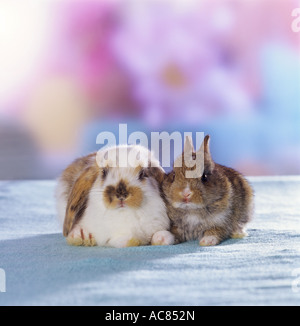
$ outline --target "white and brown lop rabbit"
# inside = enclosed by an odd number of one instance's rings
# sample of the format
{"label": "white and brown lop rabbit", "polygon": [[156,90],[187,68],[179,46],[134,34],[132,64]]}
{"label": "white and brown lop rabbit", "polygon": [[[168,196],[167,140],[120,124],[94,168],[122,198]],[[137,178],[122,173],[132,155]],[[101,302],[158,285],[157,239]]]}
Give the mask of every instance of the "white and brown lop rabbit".
{"label": "white and brown lop rabbit", "polygon": [[63,224],[63,233],[69,245],[124,247],[153,244],[154,245],[166,245],[174,243],[174,236],[168,231],[170,227],[170,221],[168,217],[165,204],[161,196],[160,185],[164,177],[164,172],[157,161],[149,150],[141,146],[135,145],[130,146],[121,145],[105,149],[76,160],[64,170],[58,182],[56,192],[58,216]]}
{"label": "white and brown lop rabbit", "polygon": [[[191,138],[187,137],[182,156],[178,158],[182,164],[178,164],[166,177],[162,186],[168,211],[168,215],[172,222],[171,230],[174,234],[176,243],[192,240],[198,240],[200,245],[205,246],[217,245],[222,241],[229,238],[241,238],[246,235],[245,228],[246,224],[250,221],[253,211],[253,192],[251,187],[245,178],[238,172],[233,169],[217,164],[212,160],[209,147],[209,137],[207,134],[198,152],[195,153]],[[198,164],[191,164],[193,160],[198,160]],[[194,171],[194,177],[186,177],[188,173],[191,176]]]}

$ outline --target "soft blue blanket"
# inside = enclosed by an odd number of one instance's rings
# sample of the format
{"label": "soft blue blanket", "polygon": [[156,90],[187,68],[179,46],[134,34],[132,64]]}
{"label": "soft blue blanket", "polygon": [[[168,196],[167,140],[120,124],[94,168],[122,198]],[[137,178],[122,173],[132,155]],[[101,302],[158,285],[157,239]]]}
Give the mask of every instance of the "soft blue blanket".
{"label": "soft blue blanket", "polygon": [[0,305],[244,305],[300,305],[300,177],[256,177],[249,179],[254,187],[256,204],[255,217],[248,230],[249,237],[238,240],[228,240],[215,247],[199,247],[196,241],[184,243],[174,246],[148,246],[119,249],[95,247],[91,248],[68,246],[56,222],[53,193],[55,181],[40,181],[0,182],[0,292]]}

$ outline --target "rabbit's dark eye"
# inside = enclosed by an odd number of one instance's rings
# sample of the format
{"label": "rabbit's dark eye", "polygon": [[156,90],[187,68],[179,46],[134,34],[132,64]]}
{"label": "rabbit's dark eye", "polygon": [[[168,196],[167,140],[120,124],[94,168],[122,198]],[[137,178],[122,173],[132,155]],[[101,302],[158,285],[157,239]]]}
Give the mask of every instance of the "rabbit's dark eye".
{"label": "rabbit's dark eye", "polygon": [[102,177],[103,179],[107,176],[108,172],[108,168],[103,168],[102,171]]}
{"label": "rabbit's dark eye", "polygon": [[138,178],[139,180],[143,180],[148,177],[148,175],[145,169],[142,169],[139,174]]}
{"label": "rabbit's dark eye", "polygon": [[201,178],[202,183],[203,182],[206,182],[208,179],[207,174],[204,173]]}
{"label": "rabbit's dark eye", "polygon": [[171,172],[169,176],[169,179],[171,183],[173,183],[175,179],[175,173],[173,172]]}

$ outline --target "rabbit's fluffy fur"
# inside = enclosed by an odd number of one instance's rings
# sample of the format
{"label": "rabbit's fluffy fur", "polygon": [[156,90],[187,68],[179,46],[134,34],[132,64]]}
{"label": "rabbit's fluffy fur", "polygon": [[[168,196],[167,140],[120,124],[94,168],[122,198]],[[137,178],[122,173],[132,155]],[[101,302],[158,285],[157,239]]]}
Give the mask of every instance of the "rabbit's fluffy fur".
{"label": "rabbit's fluffy fur", "polygon": [[[101,246],[120,247],[154,244],[173,244],[175,238],[169,231],[170,223],[164,202],[161,195],[160,184],[163,180],[164,172],[159,163],[148,149],[140,146],[130,146],[122,145],[103,150],[78,159],[66,168],[59,179],[56,191],[58,217],[63,225],[63,233],[67,238],[67,242],[71,245]],[[116,161],[109,159],[115,157]]]}

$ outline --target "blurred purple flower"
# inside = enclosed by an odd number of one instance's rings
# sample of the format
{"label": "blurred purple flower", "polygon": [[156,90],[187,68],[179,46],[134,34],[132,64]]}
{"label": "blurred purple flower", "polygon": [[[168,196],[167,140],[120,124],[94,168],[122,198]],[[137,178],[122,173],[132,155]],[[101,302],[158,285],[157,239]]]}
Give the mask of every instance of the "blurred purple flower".
{"label": "blurred purple flower", "polygon": [[150,1],[145,2],[136,2],[131,6],[127,6],[122,23],[122,28],[118,29],[114,38],[114,44],[115,54],[124,65],[135,80],[134,95],[141,102],[144,119],[155,125],[174,120],[190,123],[197,123],[205,121],[218,114],[234,112],[244,114],[252,108],[250,98],[239,82],[236,69],[226,57],[228,49],[222,47],[222,43],[218,41],[218,37],[232,27],[234,16],[229,7],[225,7],[210,11],[202,7],[202,2],[196,1],[179,2],[167,1]]}

